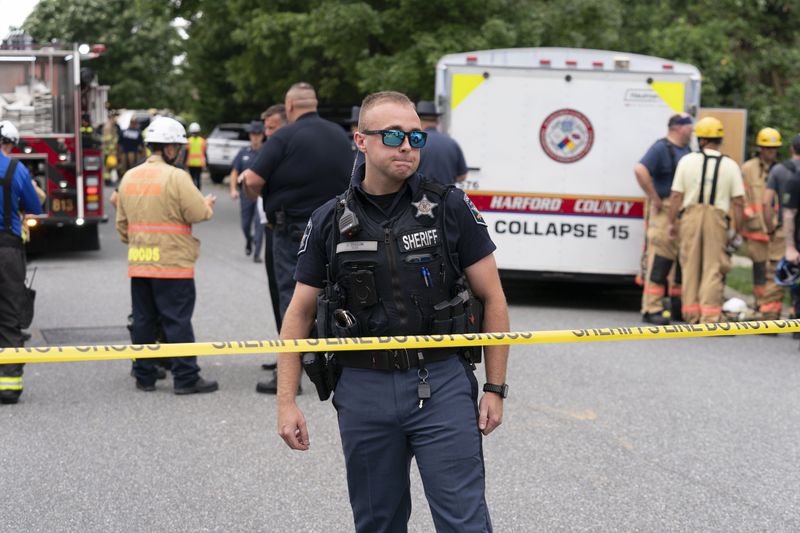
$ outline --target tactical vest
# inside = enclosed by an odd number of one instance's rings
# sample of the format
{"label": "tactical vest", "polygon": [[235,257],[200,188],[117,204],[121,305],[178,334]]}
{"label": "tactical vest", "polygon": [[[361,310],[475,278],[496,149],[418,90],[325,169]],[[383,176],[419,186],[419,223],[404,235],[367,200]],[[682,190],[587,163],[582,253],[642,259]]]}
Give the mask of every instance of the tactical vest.
{"label": "tactical vest", "polygon": [[[449,249],[445,233],[446,197],[452,186],[445,186],[423,179],[409,206],[389,219],[378,220],[369,216],[351,189],[339,197],[334,212],[332,245],[330,250],[327,287],[320,296],[318,311],[318,337],[395,336],[430,334],[466,333],[480,331],[482,316],[480,302],[471,295],[461,271],[455,251]],[[355,233],[343,234],[339,231],[341,216],[349,217],[348,209],[355,215],[361,228]],[[343,310],[347,310],[354,320],[350,325],[340,317]],[[479,352],[470,360],[479,361]]]}

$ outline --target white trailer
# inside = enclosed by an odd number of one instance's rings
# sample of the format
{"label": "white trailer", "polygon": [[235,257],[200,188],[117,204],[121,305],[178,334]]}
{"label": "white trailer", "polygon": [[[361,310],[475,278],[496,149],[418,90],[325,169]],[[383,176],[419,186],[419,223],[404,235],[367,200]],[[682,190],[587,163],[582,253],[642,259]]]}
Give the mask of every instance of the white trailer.
{"label": "white trailer", "polygon": [[464,188],[482,214],[498,248],[496,255],[499,268],[508,276],[578,279],[614,282],[630,281],[639,273],[644,235],[644,197],[632,172],[635,164],[654,141],[665,136],[669,117],[676,112],[698,113],[700,94],[700,73],[696,67],[655,57],[608,51],[561,48],[534,48],[479,51],[446,55],[436,64],[436,101],[442,115],[442,129],[461,144],[469,169]]}

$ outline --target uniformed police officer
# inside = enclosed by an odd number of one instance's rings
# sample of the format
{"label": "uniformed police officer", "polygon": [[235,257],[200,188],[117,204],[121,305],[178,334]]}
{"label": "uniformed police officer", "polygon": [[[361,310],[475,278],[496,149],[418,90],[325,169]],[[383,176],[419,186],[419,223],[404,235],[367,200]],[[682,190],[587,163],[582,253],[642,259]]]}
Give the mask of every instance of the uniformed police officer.
{"label": "uniformed police officer", "polygon": [[264,127],[262,121],[252,121],[246,128],[250,141],[250,145],[240,149],[233,161],[232,168],[229,178],[230,195],[233,200],[239,200],[240,208],[241,227],[246,239],[245,255],[253,255],[254,262],[261,262],[260,256],[263,238],[263,227],[258,218],[257,201],[249,199],[246,194],[240,194],[241,183],[239,177],[253,162],[264,140]]}
{"label": "uniformed police officer", "polygon": [[[244,172],[245,191],[254,199],[261,193],[266,214],[273,231],[273,244],[272,249],[281,315],[286,313],[294,288],[294,271],[303,230],[312,212],[323,203],[346,189],[352,168],[353,159],[347,134],[339,125],[321,118],[317,112],[317,98],[313,87],[309,83],[300,82],[292,86],[286,94],[284,103],[289,125],[276,131],[260,151],[251,167]],[[257,388],[258,392],[275,394],[277,387],[274,377],[272,381],[260,383]]]}
{"label": "uniformed police officer", "polygon": [[[41,206],[30,175],[24,165],[0,152],[0,347],[22,347],[24,343],[21,322],[25,306],[30,303],[25,287],[25,259],[21,236],[22,232],[22,221],[19,213],[20,209],[31,214],[41,214]],[[4,404],[16,404],[23,390],[23,364],[0,365],[0,402]],[[8,121],[1,121],[0,126],[0,144],[7,145],[17,144],[20,135],[15,126]]]}
{"label": "uniformed police officer", "polygon": [[[508,331],[507,307],[484,219],[462,191],[424,179],[416,171],[426,136],[412,102],[400,92],[380,92],[364,98],[355,143],[366,156],[347,191],[315,211],[307,225],[299,253],[294,296],[285,317],[281,337],[286,340],[307,337],[316,318],[319,335],[346,337],[468,332],[472,327],[486,331]],[[474,373],[475,351],[450,348],[336,353],[336,364],[341,370],[333,403],[337,410],[356,532],[405,531],[411,510],[409,473],[411,456],[416,458],[437,531],[492,531],[486,500],[481,434],[488,435],[502,422],[508,347],[486,347],[486,392],[477,405],[478,387]],[[297,354],[279,355],[278,432],[291,449],[308,450],[309,432],[294,397],[300,380],[301,362]],[[485,308],[483,323],[478,316],[478,300]]]}

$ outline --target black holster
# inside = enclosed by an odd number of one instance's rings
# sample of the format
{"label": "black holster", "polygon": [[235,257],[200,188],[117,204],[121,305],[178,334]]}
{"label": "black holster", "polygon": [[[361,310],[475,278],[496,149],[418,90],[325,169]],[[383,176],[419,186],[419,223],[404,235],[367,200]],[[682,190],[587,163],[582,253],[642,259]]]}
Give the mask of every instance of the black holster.
{"label": "black holster", "polygon": [[320,401],[326,401],[335,389],[340,375],[341,371],[331,354],[319,352],[310,352],[302,354],[302,364],[305,371],[309,378],[315,386]]}

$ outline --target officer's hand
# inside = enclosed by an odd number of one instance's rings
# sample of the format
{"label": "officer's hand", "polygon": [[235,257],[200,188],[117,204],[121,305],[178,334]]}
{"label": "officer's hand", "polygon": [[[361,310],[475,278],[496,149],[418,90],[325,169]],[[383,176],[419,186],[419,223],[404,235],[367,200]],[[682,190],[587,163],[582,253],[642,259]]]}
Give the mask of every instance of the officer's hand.
{"label": "officer's hand", "polygon": [[503,398],[499,395],[491,392],[484,394],[480,401],[479,408],[479,428],[484,435],[488,435],[502,423],[503,411]]}
{"label": "officer's hand", "polygon": [[302,413],[295,403],[285,405],[281,404],[278,408],[278,432],[281,437],[291,449],[304,451],[309,449],[310,443],[306,423]]}
{"label": "officer's hand", "polygon": [[660,197],[656,196],[656,197],[649,198],[653,209],[655,213],[660,213],[663,205],[662,199]]}
{"label": "officer's hand", "polygon": [[240,196],[238,189],[231,189],[230,192],[231,199],[235,201],[236,200],[238,200]]}
{"label": "officer's hand", "polygon": [[786,260],[792,263],[800,263],[800,252],[795,248],[787,248],[785,255]]}

